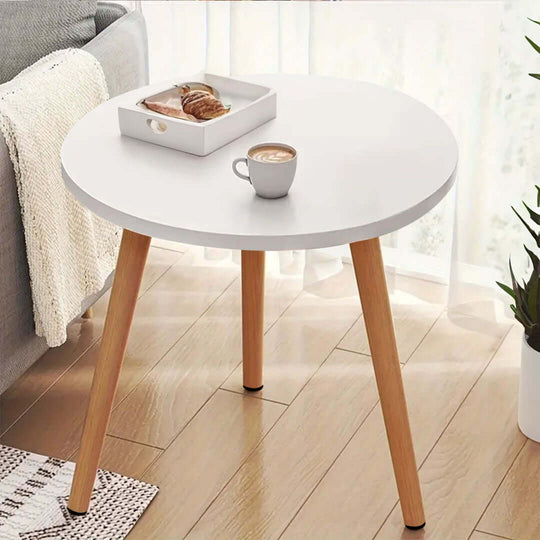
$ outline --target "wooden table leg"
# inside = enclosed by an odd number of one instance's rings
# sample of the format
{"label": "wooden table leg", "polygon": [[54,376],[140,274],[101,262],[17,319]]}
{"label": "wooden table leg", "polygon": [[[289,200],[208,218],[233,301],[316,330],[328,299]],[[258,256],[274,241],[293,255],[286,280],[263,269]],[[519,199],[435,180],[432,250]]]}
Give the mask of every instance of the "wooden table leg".
{"label": "wooden table leg", "polygon": [[350,246],[364,317],[380,399],[404,521],[408,529],[419,529],[425,525],[425,519],[421,492],[413,446],[412,439],[395,338],[391,310],[387,290],[379,239],[377,238],[351,244]]}
{"label": "wooden table leg", "polygon": [[265,251],[242,251],[241,256],[242,288],[242,331],[243,353],[243,385],[246,390],[255,391],[262,389],[263,385],[263,337],[264,303]]}
{"label": "wooden table leg", "polygon": [[95,369],[86,419],[68,505],[69,510],[76,514],[83,514],[87,512],[115,394],[145,264],[151,238],[124,229],[105,325],[99,355]]}

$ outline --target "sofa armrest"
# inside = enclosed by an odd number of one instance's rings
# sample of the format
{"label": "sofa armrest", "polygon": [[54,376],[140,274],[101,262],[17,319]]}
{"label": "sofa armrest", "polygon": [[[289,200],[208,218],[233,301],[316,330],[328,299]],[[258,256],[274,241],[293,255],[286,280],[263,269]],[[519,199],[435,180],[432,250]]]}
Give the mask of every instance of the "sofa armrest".
{"label": "sofa armrest", "polygon": [[111,97],[144,85],[148,83],[148,53],[146,27],[143,15],[137,11],[133,11],[121,17],[105,29],[82,48],[92,54],[102,65],[108,85],[109,93]]}
{"label": "sofa armrest", "polygon": [[0,394],[38,358],[48,349],[45,339],[35,336],[32,299],[24,236],[14,171],[5,140],[0,132],[0,315]]}

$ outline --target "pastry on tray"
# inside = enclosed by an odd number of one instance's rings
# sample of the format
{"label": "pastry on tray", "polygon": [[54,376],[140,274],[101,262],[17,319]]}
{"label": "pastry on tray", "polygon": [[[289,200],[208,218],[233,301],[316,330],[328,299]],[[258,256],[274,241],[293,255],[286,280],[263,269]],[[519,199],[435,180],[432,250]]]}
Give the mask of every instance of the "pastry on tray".
{"label": "pastry on tray", "polygon": [[156,101],[144,100],[144,105],[149,109],[162,114],[172,117],[179,118],[196,121],[196,118],[186,114],[182,109],[181,98],[169,98],[171,99],[160,101]]}
{"label": "pastry on tray", "polygon": [[199,122],[219,117],[229,112],[231,106],[224,106],[219,98],[219,93],[211,87],[202,83],[188,83],[160,93],[143,100],[142,104],[151,110],[171,117],[178,118],[195,122]]}
{"label": "pastry on tray", "polygon": [[225,107],[220,100],[210,93],[203,90],[192,90],[182,96],[181,102],[184,112],[193,116],[198,119],[205,120],[216,118],[229,112],[230,108]]}

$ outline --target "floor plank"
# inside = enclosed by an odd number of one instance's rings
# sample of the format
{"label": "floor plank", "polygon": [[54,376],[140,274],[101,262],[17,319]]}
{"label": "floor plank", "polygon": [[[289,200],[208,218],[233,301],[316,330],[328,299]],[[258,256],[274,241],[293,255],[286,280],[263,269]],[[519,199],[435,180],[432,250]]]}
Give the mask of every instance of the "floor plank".
{"label": "floor plank", "polygon": [[285,409],[283,405],[242,396],[219,389],[159,459],[152,465],[142,479],[161,487],[156,499],[141,518],[129,538],[134,539],[144,539],[183,538],[230,478],[268,431]]}
{"label": "floor plank", "polygon": [[[100,461],[100,468],[134,478],[142,479],[143,474],[154,461],[161,455],[163,450],[112,437],[106,436],[102,454]],[[76,461],[78,451],[71,456],[70,461]]]}
{"label": "floor plank", "polygon": [[151,247],[148,254],[148,257],[143,276],[139,293],[139,298],[145,292],[156,282],[175,264],[179,261],[182,255],[181,253],[168,251],[161,249]]}
{"label": "floor plank", "polygon": [[151,245],[158,248],[175,251],[183,253],[189,250],[190,246],[182,243],[165,240],[157,238],[152,238]]}
{"label": "floor plank", "polygon": [[[263,398],[285,403],[290,403],[343,337],[361,313],[360,303],[357,295],[340,298],[335,298],[330,295],[333,289],[341,283],[355,283],[351,265],[345,265],[345,269],[340,276],[340,283],[328,284],[324,290],[318,291],[317,295],[305,292],[293,303],[265,336],[264,349],[264,366],[263,375],[264,387],[257,395]],[[242,370],[240,364],[221,387],[234,391],[244,392],[242,385]]]}
{"label": "floor plank", "polygon": [[[208,266],[193,266],[191,255],[187,253],[147,291],[138,302],[117,393],[116,405],[125,397],[238,275],[237,269]],[[74,452],[78,445],[87,403],[93,370],[99,347],[97,343],[69,368],[56,383],[0,438],[0,442],[23,449],[66,459]]]}
{"label": "floor plank", "polygon": [[[517,404],[519,380],[520,348],[523,330],[515,326],[505,340],[488,367],[465,401],[420,469],[420,477],[423,489],[427,526],[421,538],[440,538],[460,540],[469,536],[500,483],[525,442],[525,438],[517,428]],[[400,509],[396,507],[376,538],[385,539],[401,538],[403,527]],[[516,534],[514,538],[535,538],[534,534]],[[516,519],[518,513],[513,513],[512,520]],[[540,537],[540,528],[535,535]],[[481,530],[491,530],[481,526]]]}
{"label": "floor plank", "polygon": [[[376,407],[354,437],[288,528],[283,538],[335,537],[340,538],[372,538],[397,501],[397,495],[380,408]],[[491,325],[473,331],[463,326],[472,326],[473,321],[459,319],[453,323],[446,315],[439,319],[404,367],[403,376],[418,464],[422,462],[497,349],[509,326]]]}
{"label": "floor plank", "polygon": [[[443,305],[424,302],[412,295],[396,290],[390,297],[399,357],[402,363],[406,362],[433,325],[443,310]],[[337,347],[369,355],[370,351],[363,316],[353,326]]]}
{"label": "floor plank", "polygon": [[483,532],[478,531],[474,531],[469,540],[495,540],[499,539],[502,538],[498,536],[494,536]]}
{"label": "floor plank", "polygon": [[387,286],[391,295],[398,291],[413,296],[417,301],[443,305],[448,304],[448,285],[426,279],[404,275],[391,268],[385,268],[386,272]]}
{"label": "floor plank", "polygon": [[540,492],[538,488],[540,481],[540,444],[528,439],[523,449],[511,468],[480,522],[477,528],[488,533],[515,539],[527,539],[540,538],[540,519],[537,514],[540,502]]}
{"label": "floor plank", "polygon": [[[47,350],[19,379],[0,396],[0,434],[2,434],[37,400],[75,363],[101,336],[103,326],[93,319],[79,319],[70,325],[67,331],[67,341],[61,346]],[[100,310],[101,298],[95,305],[95,311]]]}
{"label": "floor plank", "polygon": [[344,351],[334,351],[330,357],[303,390],[217,498],[189,534],[187,538],[277,538],[332,462],[377,401],[376,389],[370,359],[364,356]]}
{"label": "floor plank", "polygon": [[[122,404],[113,412],[109,433],[127,439],[165,448],[176,435],[241,361],[241,303],[240,280],[237,280],[155,367]],[[299,293],[301,289],[301,281],[296,278],[289,279],[270,277],[266,280],[267,300],[265,307],[265,327],[269,328]]]}
{"label": "floor plank", "polygon": [[[43,394],[69,367],[101,337],[109,296],[108,292],[94,304],[92,319],[79,319],[70,325],[67,332],[67,341],[61,346],[50,349],[8,389],[0,397],[0,434],[4,433],[23,412]],[[148,259],[141,286],[140,296],[164,274],[173,264],[177,262],[181,254],[160,249],[150,248]]]}
{"label": "floor plank", "polygon": [[[428,527],[421,533],[403,531],[391,465],[361,318],[351,265],[344,265],[343,273],[300,294],[301,277],[267,277],[265,392],[243,396],[239,383],[241,351],[239,270],[234,253],[196,248],[152,245],[120,387],[112,433],[122,437],[107,435],[101,467],[160,485],[161,491],[128,538],[241,538],[326,539],[403,538],[468,538],[479,540],[540,538],[540,520],[536,519],[540,499],[536,487],[540,481],[540,445],[525,440],[515,427],[520,330],[513,329],[480,378],[508,326],[474,326],[474,320],[463,315],[449,319],[444,312],[430,330],[429,320],[435,320],[446,293],[443,286],[394,275],[388,276],[402,361],[414,351],[403,371],[417,456],[425,462],[420,472],[426,504]],[[71,325],[67,344],[51,350],[0,398],[0,432],[9,427],[0,442],[41,453],[72,460],[77,450],[91,377],[107,304],[108,295],[95,304],[94,318]],[[364,354],[331,349],[337,344]],[[164,451],[142,442],[171,445]]]}

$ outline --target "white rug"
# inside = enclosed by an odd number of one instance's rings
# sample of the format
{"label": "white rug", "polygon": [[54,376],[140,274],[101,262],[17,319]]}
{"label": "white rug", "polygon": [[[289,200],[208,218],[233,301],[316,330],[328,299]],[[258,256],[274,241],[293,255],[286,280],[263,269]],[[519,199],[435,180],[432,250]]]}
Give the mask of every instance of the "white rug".
{"label": "white rug", "polygon": [[66,509],[74,470],[74,463],[32,453],[0,445],[0,539],[5,540],[87,540],[116,540],[124,539],[158,491],[158,487],[115,473],[99,470],[94,488],[89,512],[82,516],[74,516]]}

